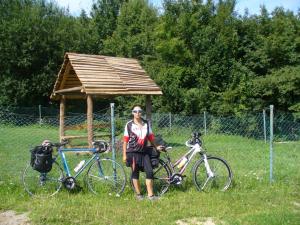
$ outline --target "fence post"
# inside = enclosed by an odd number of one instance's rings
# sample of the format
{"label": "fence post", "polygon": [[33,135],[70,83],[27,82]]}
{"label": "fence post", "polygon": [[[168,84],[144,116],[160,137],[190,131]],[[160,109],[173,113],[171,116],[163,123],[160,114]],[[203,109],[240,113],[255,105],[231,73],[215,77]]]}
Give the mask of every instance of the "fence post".
{"label": "fence post", "polygon": [[207,132],[207,126],[206,115],[206,111],[204,111],[204,133],[206,136]]}
{"label": "fence post", "polygon": [[172,115],[170,111],[169,113],[169,131],[171,131],[172,127]]}
{"label": "fence post", "polygon": [[267,143],[266,127],[266,111],[267,110],[263,109],[263,122],[264,136],[265,143]]}
{"label": "fence post", "polygon": [[117,159],[116,158],[115,147],[115,125],[114,110],[114,103],[110,103],[111,113],[111,140],[112,156],[113,160]]}
{"label": "fence post", "polygon": [[[114,161],[115,162],[116,158],[115,145],[115,121],[114,108],[115,104],[114,103],[110,103],[111,113],[111,142],[112,154],[112,158]],[[113,175],[114,179],[114,185],[116,185],[117,181],[116,164],[117,163],[114,163],[113,164],[113,171],[114,177]]]}
{"label": "fence post", "polygon": [[273,119],[274,114],[273,109],[274,111],[274,106],[272,105],[270,105],[270,183],[273,182],[273,127],[274,117]]}
{"label": "fence post", "polygon": [[42,117],[41,119],[42,115],[41,110],[41,105],[39,105],[39,125],[43,124],[42,123]]}

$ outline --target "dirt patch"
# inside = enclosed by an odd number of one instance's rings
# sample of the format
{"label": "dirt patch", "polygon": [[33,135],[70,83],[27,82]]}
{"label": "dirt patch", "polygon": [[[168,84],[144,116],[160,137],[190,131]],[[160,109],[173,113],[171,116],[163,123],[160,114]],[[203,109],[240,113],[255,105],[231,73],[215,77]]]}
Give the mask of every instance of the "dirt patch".
{"label": "dirt patch", "polygon": [[29,219],[26,213],[22,214],[16,214],[16,212],[9,210],[10,211],[0,212],[0,224],[3,225],[30,225],[29,220]]}
{"label": "dirt patch", "polygon": [[195,217],[186,219],[178,220],[176,222],[177,225],[216,225],[213,221],[213,219],[209,217],[210,218],[200,218]]}
{"label": "dirt patch", "polygon": [[293,202],[293,205],[297,207],[300,207],[300,203],[296,202]]}

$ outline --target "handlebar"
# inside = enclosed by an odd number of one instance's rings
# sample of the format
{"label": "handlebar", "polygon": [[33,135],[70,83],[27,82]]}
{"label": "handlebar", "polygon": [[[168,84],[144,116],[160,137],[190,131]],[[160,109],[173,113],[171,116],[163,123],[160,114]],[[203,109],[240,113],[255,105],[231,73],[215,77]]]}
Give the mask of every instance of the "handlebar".
{"label": "handlebar", "polygon": [[[197,143],[200,146],[202,146],[201,133],[199,132],[194,132],[193,134],[192,132],[191,139],[187,140],[185,143],[186,146],[190,148],[194,147]],[[172,149],[172,147],[161,146],[161,147],[160,151],[165,152],[170,149]]]}
{"label": "handlebar", "polygon": [[[186,141],[185,144],[187,147],[191,148],[195,146],[197,144],[199,144],[200,147],[202,144],[202,140],[201,142],[200,138],[195,138],[197,139],[191,139]],[[168,146],[169,147],[163,146],[162,146],[162,149],[161,147],[160,151],[164,152],[168,152],[166,151],[172,149],[172,147]]]}
{"label": "handlebar", "polygon": [[[203,142],[199,141],[201,142],[195,142],[197,143],[191,144],[190,142],[192,141],[190,140],[186,141],[185,144],[186,146],[191,148],[194,147],[195,144],[198,143],[201,147],[201,143]],[[168,146],[170,147],[163,146],[162,147],[161,151],[166,152],[168,150],[172,149],[172,147]]]}
{"label": "handlebar", "polygon": [[161,151],[166,152],[168,152],[166,151],[172,149],[172,147],[171,146],[165,147],[167,146],[162,146]]}
{"label": "handlebar", "polygon": [[58,148],[63,146],[69,143],[68,142],[67,140],[62,140],[62,141],[58,143],[54,143],[48,142],[44,145],[46,146],[57,147]]}
{"label": "handlebar", "polygon": [[185,142],[185,145],[188,147],[192,148],[194,146],[189,143],[191,141],[189,140]]}
{"label": "handlebar", "polygon": [[200,144],[198,145],[202,146],[202,141],[198,138],[196,139],[192,139],[185,142],[185,144],[186,146],[191,148],[195,146],[193,145]]}

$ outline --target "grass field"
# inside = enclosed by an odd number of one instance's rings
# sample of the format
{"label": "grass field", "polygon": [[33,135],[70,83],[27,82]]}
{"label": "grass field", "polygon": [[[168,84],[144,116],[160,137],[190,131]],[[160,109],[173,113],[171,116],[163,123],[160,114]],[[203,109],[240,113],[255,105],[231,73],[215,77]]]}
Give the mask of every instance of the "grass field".
{"label": "grass field", "polygon": [[[264,142],[235,136],[215,135],[204,136],[204,142],[209,153],[223,157],[229,162],[234,174],[234,182],[231,188],[225,192],[198,192],[192,182],[189,169],[184,184],[178,187],[172,187],[159,201],[151,202],[146,200],[140,202],[135,200],[133,193],[128,185],[120,198],[105,195],[95,196],[83,185],[83,190],[78,193],[69,193],[64,189],[54,197],[43,200],[31,198],[24,191],[20,179],[21,173],[29,159],[29,146],[38,144],[46,137],[56,142],[58,132],[56,128],[25,127],[0,127],[1,134],[0,141],[0,211],[13,210],[19,213],[28,212],[31,224],[128,224],[200,224],[210,218],[216,224],[266,224],[300,224],[300,142],[295,142],[280,144],[274,144],[274,183],[269,182],[269,147]],[[181,135],[166,136],[167,141],[175,147],[171,154],[174,160],[185,151],[183,144],[187,137],[182,131]],[[74,165],[82,156],[72,156]]]}

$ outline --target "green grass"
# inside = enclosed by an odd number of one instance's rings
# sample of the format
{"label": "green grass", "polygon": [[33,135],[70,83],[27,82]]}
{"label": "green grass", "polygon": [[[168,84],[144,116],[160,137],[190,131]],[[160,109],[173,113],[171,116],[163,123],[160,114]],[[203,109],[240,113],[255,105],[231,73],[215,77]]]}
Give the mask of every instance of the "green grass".
{"label": "green grass", "polygon": [[[100,197],[91,194],[83,184],[83,191],[76,193],[69,193],[64,189],[54,197],[44,200],[35,199],[28,196],[24,191],[20,179],[21,172],[29,159],[29,146],[39,144],[45,137],[54,141],[58,141],[58,129],[51,127],[1,127],[0,128],[1,135],[0,140],[0,211],[13,210],[20,212],[28,212],[32,224],[147,224],[176,224],[177,220],[189,221],[193,220],[204,221],[209,217],[217,224],[279,224],[299,224],[300,218],[300,142],[295,142],[280,144],[274,143],[274,182],[270,184],[269,179],[269,147],[264,142],[235,136],[215,135],[204,136],[204,144],[210,154],[220,156],[226,159],[232,168],[234,175],[234,184],[227,192],[214,192],[206,193],[197,191],[192,182],[190,170],[187,170],[187,177],[183,185],[179,187],[173,187],[157,202],[144,201],[140,202],[135,200],[132,190],[127,186],[123,195],[118,198],[104,195]],[[185,152],[184,142],[188,136],[187,132],[182,132],[181,135],[174,135],[166,136],[166,140],[175,147],[170,154],[174,160]],[[85,156],[70,156],[72,167]]]}

